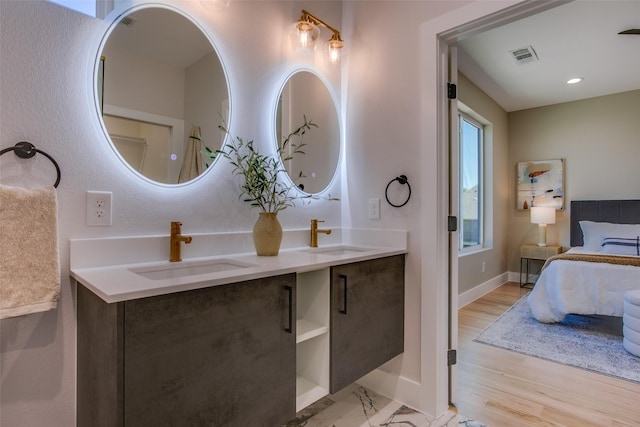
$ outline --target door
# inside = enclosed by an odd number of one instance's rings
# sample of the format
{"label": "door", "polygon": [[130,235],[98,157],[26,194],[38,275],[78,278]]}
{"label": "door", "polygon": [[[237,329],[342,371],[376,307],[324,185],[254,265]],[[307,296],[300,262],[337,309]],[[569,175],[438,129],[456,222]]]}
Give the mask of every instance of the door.
{"label": "door", "polygon": [[124,310],[124,423],[126,427],[161,426],[243,426],[259,426],[270,427],[284,424],[295,416],[296,389],[295,322],[295,303],[296,275],[290,274],[244,282],[127,301]]}
{"label": "door", "polygon": [[334,393],[362,377],[404,351],[404,254],[390,257],[331,267],[330,309],[330,392]]}

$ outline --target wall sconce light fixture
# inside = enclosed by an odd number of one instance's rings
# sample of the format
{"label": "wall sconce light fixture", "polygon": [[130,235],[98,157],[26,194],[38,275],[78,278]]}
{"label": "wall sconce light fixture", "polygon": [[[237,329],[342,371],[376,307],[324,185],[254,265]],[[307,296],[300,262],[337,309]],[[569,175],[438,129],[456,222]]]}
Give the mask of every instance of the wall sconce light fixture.
{"label": "wall sconce light fixture", "polygon": [[331,31],[332,35],[327,44],[326,47],[330,63],[335,64],[340,63],[341,49],[345,46],[341,37],[340,31],[327,24],[307,11],[303,9],[301,17],[294,25],[291,34],[291,38],[294,50],[298,52],[305,52],[310,53],[315,51],[316,45],[315,43],[320,34],[320,30],[318,26],[324,27]]}

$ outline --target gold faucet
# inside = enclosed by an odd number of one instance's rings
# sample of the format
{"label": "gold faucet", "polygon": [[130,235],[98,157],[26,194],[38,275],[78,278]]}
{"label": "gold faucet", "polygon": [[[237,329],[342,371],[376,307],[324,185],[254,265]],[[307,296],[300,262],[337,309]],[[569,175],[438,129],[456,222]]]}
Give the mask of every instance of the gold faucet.
{"label": "gold faucet", "polygon": [[310,237],[310,247],[318,247],[317,236],[318,238],[318,233],[332,234],[330,229],[318,229],[318,222],[324,222],[323,220],[313,219],[311,220]]}
{"label": "gold faucet", "polygon": [[191,243],[193,237],[189,236],[185,236],[181,235],[181,230],[182,222],[171,222],[171,229],[170,252],[170,262],[178,262],[182,261],[181,254],[181,242],[185,242],[187,244]]}

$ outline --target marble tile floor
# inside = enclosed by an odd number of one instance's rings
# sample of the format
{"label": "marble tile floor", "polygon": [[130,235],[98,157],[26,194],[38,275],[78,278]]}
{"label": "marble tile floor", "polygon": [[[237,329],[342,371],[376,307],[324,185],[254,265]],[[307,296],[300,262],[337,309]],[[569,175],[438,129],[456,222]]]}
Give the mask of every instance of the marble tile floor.
{"label": "marble tile floor", "polygon": [[377,394],[363,387],[357,385],[334,395],[328,396],[311,405],[298,413],[295,419],[288,423],[283,427],[461,427],[488,427],[483,424],[449,411],[446,415],[435,419],[390,399]]}

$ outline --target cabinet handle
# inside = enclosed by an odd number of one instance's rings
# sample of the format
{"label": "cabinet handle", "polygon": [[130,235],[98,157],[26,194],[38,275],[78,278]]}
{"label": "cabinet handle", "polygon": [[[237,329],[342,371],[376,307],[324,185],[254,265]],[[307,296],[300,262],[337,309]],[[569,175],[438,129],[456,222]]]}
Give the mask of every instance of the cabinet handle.
{"label": "cabinet handle", "polygon": [[284,286],[284,288],[288,293],[288,326],[284,328],[285,332],[290,333],[292,333],[293,315],[293,288],[290,286]]}
{"label": "cabinet handle", "polygon": [[342,275],[339,275],[340,279],[342,280],[344,285],[343,292],[343,309],[339,310],[341,314],[347,314],[347,299],[348,281],[347,277],[348,276],[340,274]]}

